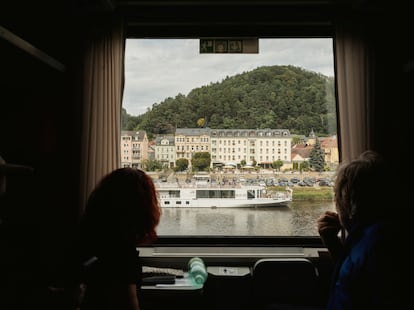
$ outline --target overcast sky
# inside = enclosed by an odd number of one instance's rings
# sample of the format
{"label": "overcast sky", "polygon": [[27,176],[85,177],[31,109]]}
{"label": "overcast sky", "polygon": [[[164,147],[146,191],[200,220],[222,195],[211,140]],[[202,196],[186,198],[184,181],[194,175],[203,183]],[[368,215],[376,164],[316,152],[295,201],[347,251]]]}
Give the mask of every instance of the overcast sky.
{"label": "overcast sky", "polygon": [[125,73],[125,83],[123,105],[128,114],[135,115],[143,114],[155,103],[159,103],[169,97],[173,98],[180,93],[186,95],[194,88],[221,81],[226,77],[252,70],[260,66],[285,65],[293,65],[329,76],[334,76],[332,39],[259,39],[259,54],[199,54],[199,39],[128,39],[126,46]]}

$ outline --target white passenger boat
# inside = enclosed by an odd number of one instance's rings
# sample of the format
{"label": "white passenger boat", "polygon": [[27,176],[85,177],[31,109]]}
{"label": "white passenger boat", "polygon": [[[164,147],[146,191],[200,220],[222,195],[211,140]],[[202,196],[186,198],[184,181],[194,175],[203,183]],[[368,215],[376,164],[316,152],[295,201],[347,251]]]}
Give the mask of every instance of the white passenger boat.
{"label": "white passenger boat", "polygon": [[274,192],[267,192],[265,187],[257,184],[235,183],[231,184],[222,184],[211,182],[209,175],[195,175],[193,180],[188,183],[185,182],[181,184],[177,182],[161,182],[156,184],[159,195],[161,207],[180,208],[220,208],[263,207],[285,206],[292,201],[292,190],[288,188],[284,191]]}

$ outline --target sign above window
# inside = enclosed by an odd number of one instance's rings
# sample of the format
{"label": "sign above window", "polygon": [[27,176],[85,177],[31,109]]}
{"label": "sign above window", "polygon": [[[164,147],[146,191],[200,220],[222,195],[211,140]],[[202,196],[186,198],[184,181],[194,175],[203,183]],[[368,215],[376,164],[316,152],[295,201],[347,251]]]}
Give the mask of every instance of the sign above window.
{"label": "sign above window", "polygon": [[201,38],[200,41],[200,54],[228,53],[259,53],[258,38]]}

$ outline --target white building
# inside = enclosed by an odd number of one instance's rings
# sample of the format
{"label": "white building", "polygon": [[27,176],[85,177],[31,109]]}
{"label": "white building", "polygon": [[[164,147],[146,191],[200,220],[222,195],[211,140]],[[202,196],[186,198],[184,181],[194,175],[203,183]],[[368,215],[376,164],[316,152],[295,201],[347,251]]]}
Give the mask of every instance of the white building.
{"label": "white building", "polygon": [[154,159],[162,163],[164,167],[173,168],[175,165],[176,157],[175,140],[175,136],[173,135],[168,135],[164,136],[158,136],[155,140],[155,144],[153,145],[154,151],[155,154]]}
{"label": "white building", "polygon": [[223,164],[234,163],[239,164],[243,159],[247,163],[255,161],[262,167],[269,167],[273,161],[281,160],[284,162],[290,162],[291,156],[291,136],[289,130],[285,129],[211,129],[211,158],[213,164]]}

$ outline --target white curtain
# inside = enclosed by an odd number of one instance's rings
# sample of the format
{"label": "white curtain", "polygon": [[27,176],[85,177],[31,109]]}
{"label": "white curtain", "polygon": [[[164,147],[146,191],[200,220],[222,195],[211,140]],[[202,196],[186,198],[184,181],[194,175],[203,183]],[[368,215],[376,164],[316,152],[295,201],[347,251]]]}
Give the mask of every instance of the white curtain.
{"label": "white curtain", "polygon": [[364,25],[355,21],[350,22],[346,21],[339,21],[336,26],[335,47],[334,45],[335,56],[338,108],[338,117],[340,132],[340,151],[342,161],[348,161],[356,157],[365,150],[373,148],[373,143],[374,113],[373,109],[375,100],[374,95],[375,83],[374,78],[375,62],[374,55],[370,46],[368,37],[363,31]]}
{"label": "white curtain", "polygon": [[94,33],[92,37],[88,40],[84,57],[83,84],[83,108],[81,154],[80,207],[82,212],[90,193],[102,177],[113,170],[119,167],[120,159],[120,138],[122,97],[124,84],[124,58],[125,42],[122,23],[117,22],[108,27],[100,27],[106,29]]}

